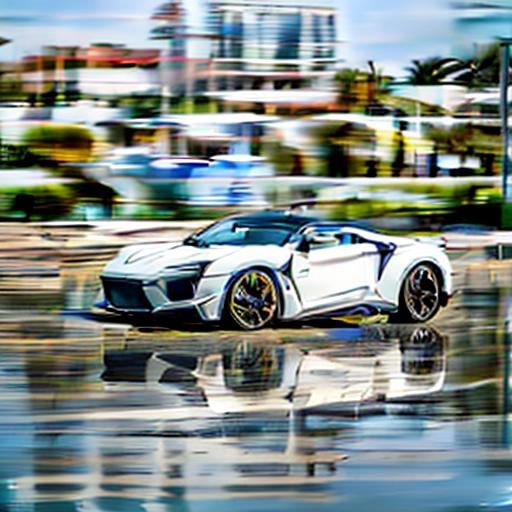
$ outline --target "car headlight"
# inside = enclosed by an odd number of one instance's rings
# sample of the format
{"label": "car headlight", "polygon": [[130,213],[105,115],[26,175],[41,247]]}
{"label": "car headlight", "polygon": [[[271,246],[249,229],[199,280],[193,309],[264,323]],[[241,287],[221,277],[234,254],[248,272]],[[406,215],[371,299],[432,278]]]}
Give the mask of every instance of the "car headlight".
{"label": "car headlight", "polygon": [[206,268],[210,264],[209,260],[208,262],[199,262],[191,264],[177,265],[172,265],[168,266],[163,269],[163,273],[167,278],[167,276],[172,277],[173,275],[177,275],[177,277],[183,277],[184,274],[197,275],[201,276]]}

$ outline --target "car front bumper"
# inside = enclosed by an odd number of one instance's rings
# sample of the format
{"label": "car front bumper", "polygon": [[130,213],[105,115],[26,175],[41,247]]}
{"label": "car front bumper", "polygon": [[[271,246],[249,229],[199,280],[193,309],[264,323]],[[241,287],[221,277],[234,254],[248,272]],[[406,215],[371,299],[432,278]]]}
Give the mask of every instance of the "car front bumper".
{"label": "car front bumper", "polygon": [[121,314],[165,314],[196,311],[202,321],[215,321],[221,319],[222,299],[222,292],[225,283],[229,276],[218,276],[198,279],[190,293],[190,297],[182,298],[179,293],[174,292],[175,300],[170,300],[170,288],[177,280],[167,281],[163,278],[155,279],[143,279],[104,274],[101,277],[107,310]]}

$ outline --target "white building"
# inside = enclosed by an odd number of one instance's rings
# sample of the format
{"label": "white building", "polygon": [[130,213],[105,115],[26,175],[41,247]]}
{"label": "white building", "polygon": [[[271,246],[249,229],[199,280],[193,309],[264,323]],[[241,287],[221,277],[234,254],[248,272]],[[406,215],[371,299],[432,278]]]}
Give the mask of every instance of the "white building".
{"label": "white building", "polygon": [[152,33],[154,38],[168,40],[169,44],[164,66],[163,82],[168,85],[171,95],[183,95],[190,96],[214,91],[269,88],[274,89],[307,87],[320,84],[333,76],[337,56],[336,25],[336,9],[320,5],[301,5],[285,0],[277,0],[269,4],[254,0],[198,0],[184,2],[174,0],[159,7],[152,18],[159,23]]}

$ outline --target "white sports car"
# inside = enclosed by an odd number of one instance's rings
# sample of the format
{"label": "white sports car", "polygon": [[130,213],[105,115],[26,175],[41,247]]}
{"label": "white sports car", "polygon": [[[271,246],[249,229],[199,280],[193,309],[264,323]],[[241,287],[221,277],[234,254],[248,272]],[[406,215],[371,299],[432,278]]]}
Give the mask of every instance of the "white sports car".
{"label": "white sports car", "polygon": [[247,330],[262,328],[276,321],[297,320],[309,317],[384,313],[403,322],[425,322],[432,318],[447,302],[452,293],[451,265],[443,250],[436,245],[405,238],[388,236],[341,222],[327,222],[290,211],[267,210],[256,213],[226,218],[187,238],[181,244],[171,243],[146,244],[126,247],[106,267],[101,276],[107,308],[120,313],[167,313],[194,310],[203,321],[222,322]]}

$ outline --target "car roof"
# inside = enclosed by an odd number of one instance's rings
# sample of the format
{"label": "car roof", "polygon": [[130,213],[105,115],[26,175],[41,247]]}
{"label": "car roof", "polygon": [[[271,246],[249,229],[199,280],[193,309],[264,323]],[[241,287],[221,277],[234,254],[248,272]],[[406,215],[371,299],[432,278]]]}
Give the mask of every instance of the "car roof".
{"label": "car roof", "polygon": [[297,228],[297,229],[309,224],[319,222],[319,219],[312,216],[301,215],[289,210],[264,210],[262,211],[240,215],[232,217],[233,220],[241,220],[252,223],[259,224],[275,223],[288,224]]}
{"label": "car roof", "polygon": [[242,220],[256,224],[259,223],[264,224],[276,222],[277,223],[284,223],[296,226],[298,229],[307,226],[316,227],[336,227],[340,228],[345,227],[354,228],[367,231],[376,232],[371,224],[367,222],[359,220],[326,220],[315,216],[311,214],[297,213],[293,210],[277,209],[269,209],[246,214],[235,215],[229,218],[233,220]]}

